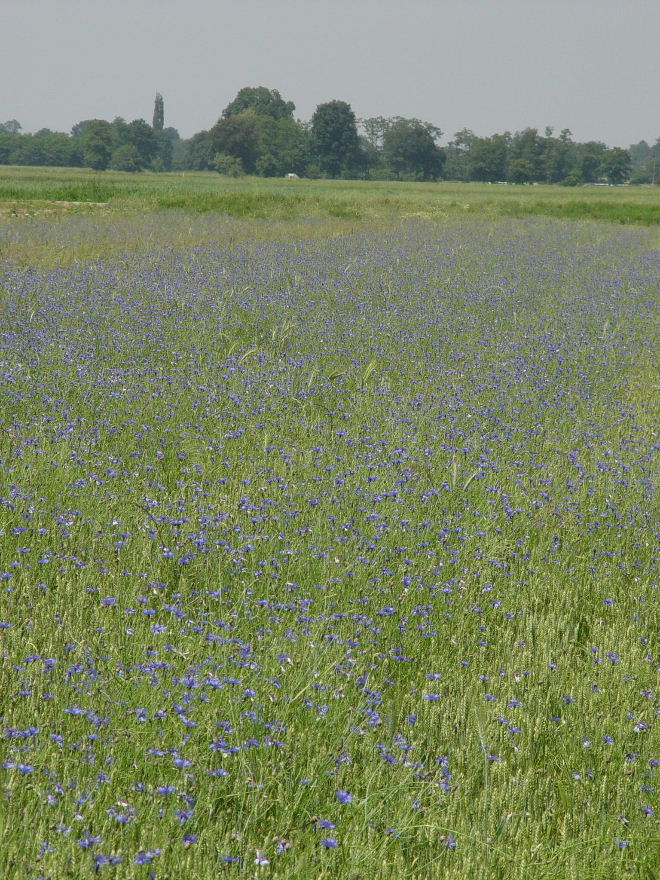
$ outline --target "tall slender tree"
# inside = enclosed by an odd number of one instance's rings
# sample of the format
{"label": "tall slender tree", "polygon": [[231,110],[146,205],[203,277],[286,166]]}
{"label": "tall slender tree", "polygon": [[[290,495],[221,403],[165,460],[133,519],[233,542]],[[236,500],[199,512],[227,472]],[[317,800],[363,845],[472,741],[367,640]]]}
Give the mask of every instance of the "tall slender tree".
{"label": "tall slender tree", "polygon": [[157,93],[155,97],[153,117],[152,127],[155,132],[161,132],[164,127],[164,102],[161,94]]}

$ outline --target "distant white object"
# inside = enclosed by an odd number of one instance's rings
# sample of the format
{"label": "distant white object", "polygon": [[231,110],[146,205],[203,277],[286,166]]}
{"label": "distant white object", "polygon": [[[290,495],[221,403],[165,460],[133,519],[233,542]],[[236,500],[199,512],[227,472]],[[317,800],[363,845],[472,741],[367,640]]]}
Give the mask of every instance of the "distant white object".
{"label": "distant white object", "polygon": [[298,175],[295,173],[287,173],[285,176],[286,179],[299,179],[299,175]]}

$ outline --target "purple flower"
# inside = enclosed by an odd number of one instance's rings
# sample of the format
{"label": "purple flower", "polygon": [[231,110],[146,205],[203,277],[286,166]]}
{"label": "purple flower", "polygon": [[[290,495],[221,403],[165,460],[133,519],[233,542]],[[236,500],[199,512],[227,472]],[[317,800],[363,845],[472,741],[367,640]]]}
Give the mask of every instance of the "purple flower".
{"label": "purple flower", "polygon": [[334,848],[339,846],[339,839],[332,837],[326,837],[321,840],[321,845],[326,848]]}
{"label": "purple flower", "polygon": [[95,868],[97,872],[101,866],[106,865],[118,865],[121,861],[121,857],[111,854],[97,854],[94,856]]}
{"label": "purple flower", "polygon": [[343,804],[350,803],[353,801],[353,796],[346,790],[341,789],[337,791],[336,796],[338,801]]}
{"label": "purple flower", "polygon": [[152,850],[142,851],[138,852],[134,859],[134,864],[145,864],[149,863],[156,857],[160,855],[161,849],[153,849]]}

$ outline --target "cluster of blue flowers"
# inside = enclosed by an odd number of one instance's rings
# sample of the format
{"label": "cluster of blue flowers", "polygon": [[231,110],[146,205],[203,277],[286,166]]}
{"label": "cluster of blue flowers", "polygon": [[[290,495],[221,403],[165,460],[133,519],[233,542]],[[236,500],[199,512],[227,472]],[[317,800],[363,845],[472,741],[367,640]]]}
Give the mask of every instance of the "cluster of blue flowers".
{"label": "cluster of blue flowers", "polygon": [[[152,865],[200,856],[254,869],[292,852],[310,829],[318,859],[334,858],[358,826],[371,847],[423,846],[442,859],[459,854],[475,800],[498,786],[502,816],[510,793],[523,789],[533,799],[568,754],[561,786],[581,787],[574,803],[594,803],[611,786],[619,799],[608,807],[615,850],[635,849],[632,808],[644,829],[659,772],[649,733],[655,720],[651,603],[658,592],[658,418],[645,387],[658,341],[657,262],[638,229],[600,234],[539,220],[493,226],[473,222],[442,227],[420,225],[326,241],[254,243],[166,252],[37,272],[5,265],[0,367],[2,371],[0,636],[5,809],[28,802],[42,848],[25,856],[25,877],[58,856],[95,873],[119,864]],[[616,823],[626,801],[626,839]]]}

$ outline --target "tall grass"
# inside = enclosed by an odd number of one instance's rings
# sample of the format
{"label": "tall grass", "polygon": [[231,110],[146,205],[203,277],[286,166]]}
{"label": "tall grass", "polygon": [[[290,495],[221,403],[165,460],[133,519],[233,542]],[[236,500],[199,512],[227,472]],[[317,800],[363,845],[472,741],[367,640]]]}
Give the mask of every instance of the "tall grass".
{"label": "tall grass", "polygon": [[[3,264],[0,438],[0,719],[2,775],[0,874],[3,878],[286,878],[511,878],[515,880],[650,878],[657,874],[658,400],[658,261],[648,229],[527,218],[408,221],[395,229],[363,221],[348,236],[344,219],[315,222],[221,220],[175,214],[117,218],[119,242],[133,229],[146,249],[42,268]],[[60,218],[53,229],[82,241],[97,234],[99,219],[93,215]],[[145,231],[172,221],[168,248],[151,248]],[[271,223],[279,232],[250,241],[248,231]]]}

